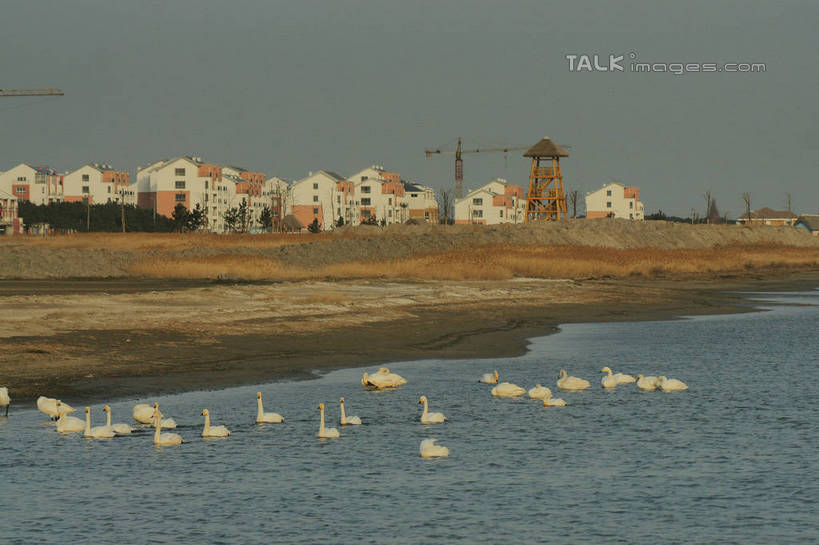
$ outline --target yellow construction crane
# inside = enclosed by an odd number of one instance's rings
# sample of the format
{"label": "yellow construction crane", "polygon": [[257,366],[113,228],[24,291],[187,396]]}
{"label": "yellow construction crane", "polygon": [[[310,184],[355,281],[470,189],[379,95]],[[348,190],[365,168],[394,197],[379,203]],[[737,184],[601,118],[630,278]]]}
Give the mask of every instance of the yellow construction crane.
{"label": "yellow construction crane", "polygon": [[0,97],[14,97],[37,96],[63,96],[64,94],[60,89],[52,88],[39,88],[37,89],[0,89]]}
{"label": "yellow construction crane", "polygon": [[470,153],[489,152],[505,152],[517,150],[528,150],[529,146],[517,146],[495,147],[483,148],[468,150],[463,150],[462,147],[461,137],[459,137],[456,150],[452,151],[436,149],[429,149],[425,150],[425,156],[429,157],[434,154],[455,154],[455,198],[459,199],[463,198],[463,165],[462,154]]}

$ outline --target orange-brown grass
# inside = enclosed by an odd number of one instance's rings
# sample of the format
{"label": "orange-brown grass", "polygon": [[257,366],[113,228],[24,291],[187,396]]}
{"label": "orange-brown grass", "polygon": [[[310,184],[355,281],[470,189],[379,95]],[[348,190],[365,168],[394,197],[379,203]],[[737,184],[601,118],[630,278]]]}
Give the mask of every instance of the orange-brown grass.
{"label": "orange-brown grass", "polygon": [[619,249],[578,246],[535,246],[483,247],[371,262],[353,261],[316,268],[284,265],[276,260],[257,256],[242,256],[222,255],[203,258],[147,258],[134,263],[129,271],[136,276],[171,278],[215,278],[221,275],[231,278],[253,280],[290,280],[371,278],[433,280],[499,280],[517,277],[552,278],[626,277],[635,276],[655,277],[665,275],[708,275],[777,268],[819,267],[819,248],[767,246],[737,246],[708,249],[681,249],[665,250],[653,248]]}
{"label": "orange-brown grass", "polygon": [[192,247],[215,248],[233,248],[241,246],[260,249],[310,242],[335,240],[343,238],[355,238],[362,235],[347,234],[343,235],[324,233],[249,235],[245,234],[177,233],[77,233],[69,235],[41,237],[14,237],[11,242],[35,247],[107,249],[123,251],[146,252],[153,250],[166,251],[177,251]]}

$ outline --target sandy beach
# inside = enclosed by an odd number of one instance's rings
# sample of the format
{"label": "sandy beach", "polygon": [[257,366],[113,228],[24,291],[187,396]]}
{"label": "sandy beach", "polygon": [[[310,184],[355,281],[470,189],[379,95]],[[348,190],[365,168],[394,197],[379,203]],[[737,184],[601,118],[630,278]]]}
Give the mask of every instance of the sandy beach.
{"label": "sandy beach", "polygon": [[282,379],[305,379],[327,370],[427,358],[479,358],[518,355],[526,350],[526,339],[554,332],[560,323],[672,319],[688,315],[747,311],[753,309],[739,292],[813,288],[819,285],[819,272],[807,270],[706,280],[677,278],[645,280],[570,280],[516,279],[499,282],[422,282],[352,281],[269,283],[234,283],[140,280],[0,280],[7,319],[0,328],[0,373],[18,403],[29,403],[41,394],[81,402],[249,384]]}

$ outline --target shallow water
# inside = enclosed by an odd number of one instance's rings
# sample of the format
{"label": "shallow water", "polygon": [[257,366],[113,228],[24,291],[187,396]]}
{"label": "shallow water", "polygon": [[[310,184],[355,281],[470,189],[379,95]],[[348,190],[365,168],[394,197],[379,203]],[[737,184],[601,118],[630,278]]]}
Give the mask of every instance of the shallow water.
{"label": "shallow water", "polygon": [[[130,422],[134,403],[158,401],[164,414],[176,418],[185,445],[156,448],[148,431],[104,441],[88,440],[77,434],[61,436],[40,412],[13,409],[8,420],[0,419],[1,536],[7,543],[155,543],[186,542],[235,543],[809,543],[819,537],[819,429],[819,386],[816,380],[819,292],[757,295],[769,312],[658,322],[565,325],[558,334],[532,340],[529,354],[512,359],[409,362],[389,365],[410,383],[393,392],[366,392],[358,383],[363,369],[341,370],[312,381],[280,383],[112,403],[114,422]],[[553,388],[560,367],[593,382],[589,391],[557,394],[568,402],[568,407],[547,409],[528,399],[494,399],[477,377],[496,368],[504,379],[529,388],[539,383]],[[686,381],[691,390],[676,393],[642,392],[629,384],[607,392],[598,387],[603,364],[626,373],[663,374]],[[319,401],[327,405],[329,425],[338,426],[338,397],[344,395],[349,415],[361,415],[365,425],[342,428],[340,439],[316,439]],[[214,425],[226,424],[234,433],[226,440],[201,439],[202,409],[209,408]],[[263,391],[266,410],[284,414],[285,424],[255,425],[255,391]],[[433,436],[452,451],[449,458],[425,460],[419,457],[419,442]],[[444,425],[420,425],[421,394],[430,398],[430,410],[444,412],[449,420]],[[93,425],[103,424],[102,405],[92,406]]]}

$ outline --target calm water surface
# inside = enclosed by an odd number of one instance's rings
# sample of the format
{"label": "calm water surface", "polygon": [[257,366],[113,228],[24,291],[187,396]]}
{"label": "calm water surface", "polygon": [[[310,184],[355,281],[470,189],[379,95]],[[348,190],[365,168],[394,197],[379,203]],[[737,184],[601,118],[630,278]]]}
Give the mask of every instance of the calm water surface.
{"label": "calm water surface", "polygon": [[[496,360],[407,362],[389,366],[410,382],[394,392],[366,392],[359,384],[361,369],[337,371],[318,379],[112,403],[114,421],[130,422],[134,403],[158,401],[164,414],[176,418],[185,445],[156,448],[148,431],[104,441],[88,440],[77,434],[61,436],[38,411],[16,410],[0,422],[0,541],[7,543],[648,543],[819,543],[819,384],[817,380],[819,292],[757,295],[768,312],[661,322],[566,325],[558,334],[533,340],[527,356]],[[550,409],[528,399],[498,400],[476,378],[497,368],[504,379],[529,388],[539,382],[553,389],[559,368],[592,381],[590,391],[559,394],[570,406]],[[686,381],[691,390],[679,393],[642,392],[629,384],[607,392],[598,387],[603,364],[626,373],[663,374]],[[319,401],[326,403],[330,425],[337,426],[339,396],[345,396],[348,413],[361,416],[365,425],[342,428],[339,440],[316,439]],[[226,440],[201,439],[202,408],[210,409],[214,424],[226,424],[234,433]],[[284,414],[285,424],[255,425],[255,391],[262,390],[267,410]],[[422,460],[418,444],[430,436],[452,449],[449,459]],[[419,395],[429,396],[430,410],[445,412],[447,424],[421,426]],[[91,407],[94,424],[103,424],[102,404]]]}

